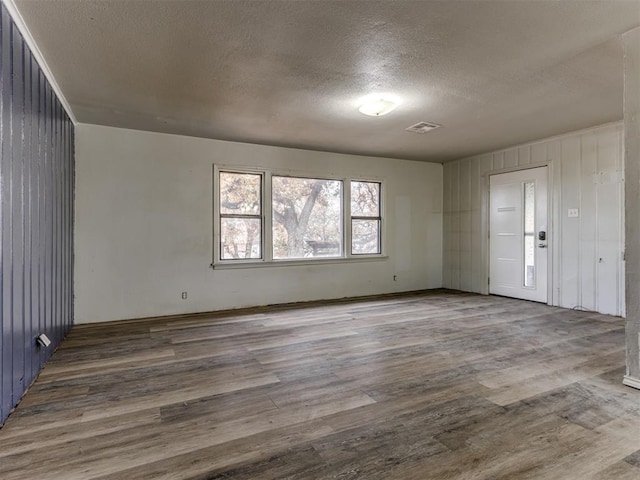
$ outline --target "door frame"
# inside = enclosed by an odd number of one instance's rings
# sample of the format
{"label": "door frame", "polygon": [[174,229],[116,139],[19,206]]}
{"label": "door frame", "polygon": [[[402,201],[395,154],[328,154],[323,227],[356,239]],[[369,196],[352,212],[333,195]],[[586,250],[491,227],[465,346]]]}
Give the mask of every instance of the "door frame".
{"label": "door frame", "polygon": [[556,170],[560,164],[549,159],[543,162],[537,162],[526,165],[489,170],[483,174],[484,180],[484,186],[482,193],[481,226],[482,230],[481,234],[482,242],[481,249],[483,257],[482,261],[484,282],[482,294],[489,295],[490,261],[490,176],[532,169],[540,167],[548,167],[547,200],[547,219],[548,223],[547,232],[548,239],[547,270],[547,305],[559,305],[559,292],[555,285],[559,285],[558,273],[555,267],[558,263],[557,255],[561,232],[556,230],[559,223],[557,206],[560,202],[559,193],[555,187],[555,179],[560,177],[560,172]]}

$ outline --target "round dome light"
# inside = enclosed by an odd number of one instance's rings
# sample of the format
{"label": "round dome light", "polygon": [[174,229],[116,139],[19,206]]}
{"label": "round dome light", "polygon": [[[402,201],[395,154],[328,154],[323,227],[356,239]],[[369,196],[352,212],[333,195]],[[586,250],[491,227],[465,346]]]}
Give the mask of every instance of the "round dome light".
{"label": "round dome light", "polygon": [[397,107],[397,103],[388,99],[379,97],[368,100],[359,107],[359,112],[365,115],[372,116],[380,116],[385,115],[389,113]]}

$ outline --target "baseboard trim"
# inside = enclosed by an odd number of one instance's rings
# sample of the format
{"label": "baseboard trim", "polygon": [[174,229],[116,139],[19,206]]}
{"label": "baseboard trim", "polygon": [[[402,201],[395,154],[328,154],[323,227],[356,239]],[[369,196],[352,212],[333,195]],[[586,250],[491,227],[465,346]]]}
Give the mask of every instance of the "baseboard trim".
{"label": "baseboard trim", "polygon": [[303,308],[321,305],[345,303],[357,301],[364,301],[370,299],[383,299],[387,298],[417,296],[426,294],[447,292],[452,293],[475,295],[473,292],[463,292],[442,287],[428,289],[394,292],[383,293],[349,297],[333,298],[261,305],[239,307],[227,309],[181,313],[124,319],[110,320],[95,322],[74,322],[73,327],[74,331],[87,327],[91,328],[97,325],[103,324],[104,325],[117,323],[124,324],[156,320],[161,321],[172,321],[184,319],[194,319],[198,317],[207,317],[222,316],[230,314],[235,315],[249,314],[258,312],[273,311],[291,308]]}
{"label": "baseboard trim", "polygon": [[634,378],[630,376],[626,375],[625,375],[623,379],[623,384],[630,387],[638,389],[640,389],[640,379]]}

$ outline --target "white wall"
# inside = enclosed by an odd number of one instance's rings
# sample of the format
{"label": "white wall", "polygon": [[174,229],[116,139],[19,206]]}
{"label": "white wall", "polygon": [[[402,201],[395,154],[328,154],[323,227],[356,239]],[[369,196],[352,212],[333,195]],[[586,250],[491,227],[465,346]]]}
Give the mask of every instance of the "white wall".
{"label": "white wall", "polygon": [[[444,256],[443,283],[445,287],[487,294],[488,262],[487,215],[487,175],[512,169],[549,163],[551,172],[550,194],[552,219],[549,231],[552,245],[552,293],[551,304],[568,308],[579,308],[617,315],[624,314],[623,209],[623,126],[616,123],[453,162],[444,165]],[[580,208],[579,218],[567,218],[568,208]]]}
{"label": "white wall", "polygon": [[640,210],[638,206],[640,202],[640,27],[622,35],[624,50],[624,117],[625,139],[625,167],[626,181],[625,186],[626,214],[626,305],[627,313],[625,333],[626,341],[626,373],[623,382],[627,385],[640,389],[640,298],[638,294],[640,290]]}
{"label": "white wall", "polygon": [[[437,164],[347,155],[236,143],[81,124],[76,129],[75,322],[81,323],[216,310],[277,303],[334,298],[441,287],[442,282],[442,166]],[[299,173],[338,176],[373,176],[385,180],[387,258],[379,261],[221,270],[212,270],[212,167],[214,163],[243,166],[253,165]],[[188,291],[188,300],[181,300],[181,291]]]}

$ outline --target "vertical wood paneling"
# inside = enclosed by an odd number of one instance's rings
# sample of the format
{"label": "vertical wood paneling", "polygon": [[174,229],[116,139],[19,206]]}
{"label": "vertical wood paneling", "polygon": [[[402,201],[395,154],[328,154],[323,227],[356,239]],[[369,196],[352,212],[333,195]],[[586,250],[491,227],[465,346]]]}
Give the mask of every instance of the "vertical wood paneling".
{"label": "vertical wood paneling", "polygon": [[453,288],[459,288],[459,220],[458,204],[459,180],[459,168],[457,164],[452,166],[450,181],[451,188],[450,197],[450,220],[451,244],[449,245],[450,251],[450,281]]}
{"label": "vertical wood paneling", "polygon": [[54,203],[52,190],[53,178],[51,155],[52,102],[51,91],[47,83],[43,84],[45,99],[45,108],[44,112],[45,122],[45,128],[43,140],[44,145],[45,197],[45,249],[43,253],[45,261],[45,268],[44,272],[45,284],[45,324],[44,331],[50,332],[55,338],[56,334],[52,313],[53,309],[53,275],[52,260],[53,238],[53,205]]}
{"label": "vertical wood paneling", "polygon": [[460,207],[459,205],[460,216],[460,289],[468,291],[471,287],[471,276],[466,274],[462,276],[462,272],[471,272],[471,213],[470,192],[471,188],[470,175],[470,160],[465,160],[460,163]]}
{"label": "vertical wood paneling", "polygon": [[561,305],[571,308],[579,306],[578,296],[580,281],[580,244],[576,244],[575,239],[579,239],[580,223],[580,218],[568,218],[568,209],[579,208],[580,202],[580,136],[571,136],[563,139],[561,143],[561,152],[562,157],[561,172],[563,180],[562,190],[561,213],[562,222],[560,226],[562,242],[560,246],[560,257],[562,261],[560,284],[561,300]]}
{"label": "vertical wood paneling", "polygon": [[509,168],[518,166],[518,150],[517,148],[513,148],[504,152],[504,166],[505,168]]}
{"label": "vertical wood paneling", "polygon": [[[39,71],[38,78],[38,96],[39,100],[38,117],[38,169],[39,209],[38,236],[39,240],[38,259],[38,278],[39,285],[38,290],[39,296],[38,319],[38,331],[51,331],[48,327],[47,318],[48,313],[47,306],[48,297],[47,290],[48,283],[46,273],[47,248],[48,202],[47,190],[48,186],[48,177],[46,167],[46,149],[47,145],[46,138],[46,88],[45,90],[46,81],[43,73]],[[40,366],[44,365],[45,359],[45,354],[42,350],[39,356],[39,362]]]}
{"label": "vertical wood paneling", "polygon": [[0,64],[2,81],[0,88],[2,103],[2,116],[0,128],[2,137],[0,168],[0,191],[2,218],[0,237],[1,241],[2,313],[2,384],[0,390],[1,399],[0,410],[3,420],[7,415],[12,403],[13,385],[13,347],[12,296],[12,265],[11,234],[12,230],[11,199],[12,158],[11,95],[11,69],[12,65],[11,52],[11,23],[3,8],[1,21],[2,29],[0,33],[2,51]]}
{"label": "vertical wood paneling", "polygon": [[581,273],[580,278],[578,305],[584,309],[597,310],[596,283],[596,273],[597,263],[593,261],[597,254],[596,250],[597,244],[597,217],[598,213],[596,184],[594,180],[597,167],[597,148],[596,135],[588,133],[580,136],[581,146],[580,169],[580,204],[579,231],[578,236],[580,244],[580,263],[579,268]]}
{"label": "vertical wood paneling", "polygon": [[25,359],[25,372],[33,371],[34,357],[33,350],[35,344],[27,339],[33,338],[33,328],[31,319],[33,319],[32,304],[32,275],[33,253],[32,249],[33,221],[33,196],[38,194],[32,188],[32,149],[31,125],[32,121],[31,110],[32,101],[31,76],[31,53],[28,48],[23,48],[24,90],[24,104],[23,113],[24,117],[23,140],[23,168],[24,234],[24,276],[23,299],[25,326]]}
{"label": "vertical wood paneling", "polygon": [[484,293],[489,293],[488,274],[489,268],[488,221],[487,221],[489,209],[489,200],[488,187],[489,183],[488,174],[491,170],[492,162],[492,155],[485,155],[478,158],[480,179],[479,178],[480,188],[478,200],[480,218],[478,223],[480,227],[479,233],[474,234],[474,240],[478,242],[481,250],[480,271],[478,275],[479,283],[473,287],[473,292]]}
{"label": "vertical wood paneling", "polygon": [[535,143],[530,146],[530,151],[531,163],[539,163],[547,161],[548,158],[547,153],[547,148],[548,142],[542,142],[540,143]]}
{"label": "vertical wood paneling", "polygon": [[[71,325],[73,317],[72,300],[72,282],[73,164],[73,126],[3,5],[0,14],[1,27],[0,36],[0,195],[3,204],[0,210],[0,291],[2,296],[0,350],[0,424],[4,421]],[[37,347],[35,340],[39,333],[46,333],[54,343],[46,350]]]}
{"label": "vertical wood paneling", "polygon": [[12,122],[11,135],[13,139],[12,147],[11,208],[10,214],[13,218],[11,239],[12,245],[12,276],[10,280],[12,287],[12,304],[13,338],[14,347],[13,352],[13,392],[24,391],[24,361],[26,338],[26,330],[22,299],[24,283],[23,279],[24,267],[24,212],[23,189],[23,147],[24,95],[23,54],[23,47],[19,33],[13,24],[11,30],[12,52],[12,82],[11,89],[12,111]]}
{"label": "vertical wood paneling", "polygon": [[621,223],[620,214],[614,214],[621,204],[621,185],[620,181],[621,173],[617,169],[618,160],[620,156],[619,143],[614,136],[598,135],[597,140],[597,232],[596,273],[599,310],[605,313],[621,315],[621,311],[618,305],[619,260],[621,243],[620,239]]}
{"label": "vertical wood paneling", "polygon": [[[443,238],[451,238],[450,205],[450,200],[451,188],[450,184],[451,172],[451,164],[443,165]],[[451,283],[451,248],[447,243],[443,243],[443,287],[450,287]]]}
{"label": "vertical wood paneling", "polygon": [[619,191],[621,207],[619,213],[619,251],[618,288],[618,300],[617,305],[619,306],[620,316],[627,317],[625,300],[627,287],[625,282],[626,268],[626,235],[625,230],[626,226],[625,207],[626,209],[625,182],[625,150],[624,146],[625,138],[624,127],[620,124],[617,129],[618,147],[619,153],[616,164],[616,170],[620,172],[619,183]]}
{"label": "vertical wood paneling", "polygon": [[530,146],[523,146],[525,147],[520,147],[518,150],[518,165],[521,166],[525,166],[530,164],[531,162],[531,150]]}
{"label": "vertical wood paneling", "polygon": [[[444,286],[482,293],[486,291],[488,243],[487,239],[486,176],[489,172],[509,167],[548,163],[550,167],[550,185],[549,198],[551,206],[549,228],[552,255],[550,277],[553,288],[549,300],[551,304],[571,308],[575,307],[620,315],[624,312],[624,297],[622,249],[623,235],[622,200],[622,130],[620,125],[608,125],[497,152],[445,164],[444,194],[447,214],[453,220],[444,230],[444,242],[447,258],[452,260],[444,263]],[[579,217],[570,219],[567,215],[568,208],[579,208]]]}
{"label": "vertical wood paneling", "polygon": [[550,174],[552,182],[552,191],[550,192],[552,209],[551,214],[550,236],[552,248],[552,265],[551,269],[552,289],[552,304],[558,306],[562,305],[561,300],[561,280],[562,276],[561,247],[564,244],[562,236],[562,225],[561,208],[563,187],[561,145],[561,140],[556,139],[545,143],[544,151],[547,159],[550,163]]}
{"label": "vertical wood paneling", "polygon": [[452,288],[456,289],[460,289],[460,187],[460,165],[459,162],[452,166],[452,178],[451,189],[451,206],[452,228],[451,246],[452,250],[451,262],[452,276]]}
{"label": "vertical wood paneling", "polygon": [[471,270],[469,290],[473,292],[474,286],[481,283],[480,278],[482,274],[482,252],[481,245],[475,233],[481,230],[481,216],[477,213],[481,210],[482,202],[482,183],[483,179],[480,174],[480,162],[476,161],[470,161],[470,200],[471,204],[470,213],[470,221],[471,263],[470,268]]}
{"label": "vertical wood paneling", "polygon": [[499,170],[504,168],[504,152],[498,152],[493,154],[493,170]]}
{"label": "vertical wood paneling", "polygon": [[53,207],[54,211],[53,218],[53,237],[52,242],[53,264],[52,278],[53,292],[52,296],[54,305],[53,316],[54,318],[53,323],[55,331],[56,339],[61,336],[61,319],[59,314],[60,296],[60,286],[59,275],[60,269],[59,260],[60,248],[59,235],[60,229],[59,206],[60,197],[59,184],[59,167],[61,162],[56,159],[60,158],[58,151],[59,149],[59,106],[52,91],[52,114],[53,112],[52,121],[53,125],[52,132],[53,136],[51,140],[52,148],[52,157],[53,183]]}

